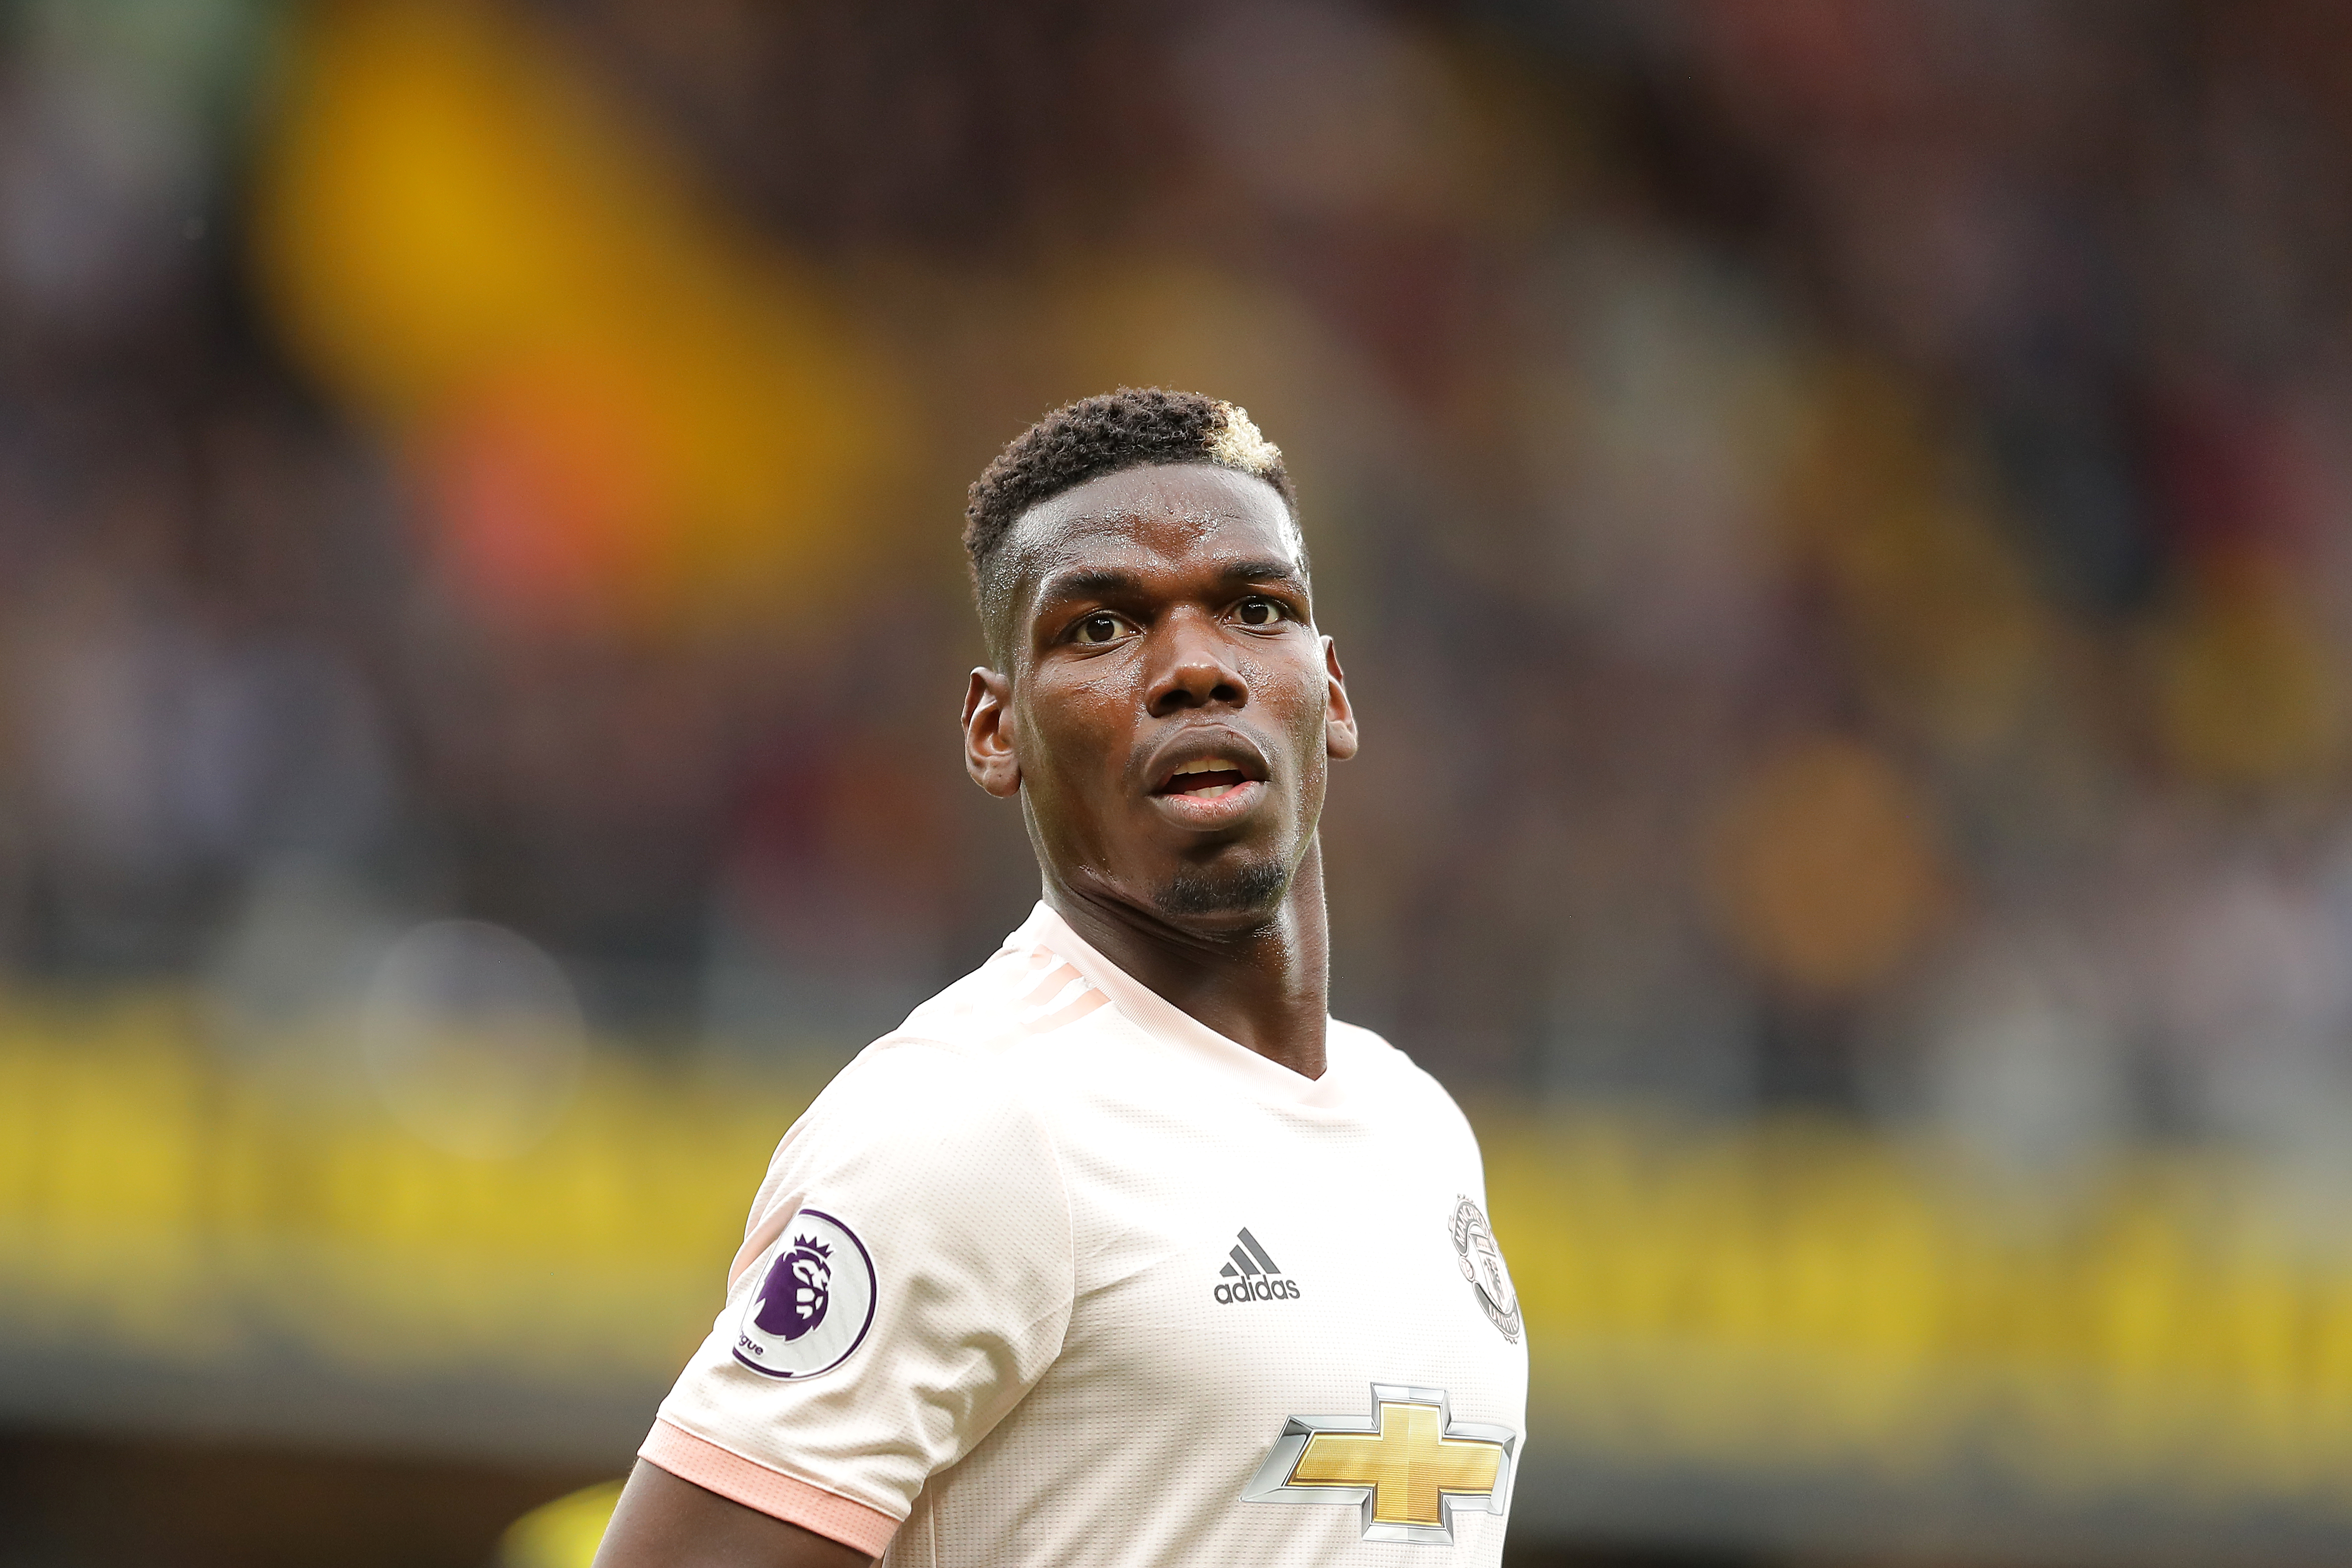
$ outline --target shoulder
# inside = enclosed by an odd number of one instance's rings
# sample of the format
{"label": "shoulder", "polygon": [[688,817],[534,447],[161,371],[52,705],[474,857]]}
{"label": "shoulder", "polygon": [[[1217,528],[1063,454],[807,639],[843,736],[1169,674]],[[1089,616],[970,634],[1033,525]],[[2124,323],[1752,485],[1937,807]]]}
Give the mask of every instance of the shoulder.
{"label": "shoulder", "polygon": [[1326,1051],[1336,1066],[1365,1081],[1379,1083],[1390,1091],[1439,1099],[1451,1105],[1451,1097],[1435,1078],[1411,1060],[1409,1055],[1372,1030],[1335,1019],[1328,1022]]}
{"label": "shoulder", "polygon": [[978,967],[915,1009],[898,1030],[876,1042],[875,1051],[902,1040],[919,1041],[973,1059],[992,1058],[1017,1068],[1020,1057],[1037,1054],[1034,1045],[1106,1005],[1108,998],[1088,982],[1078,969],[1048,947],[1019,933]]}
{"label": "shoulder", "polygon": [[1334,1019],[1329,1022],[1326,1048],[1334,1068],[1345,1072],[1367,1092],[1387,1102],[1407,1116],[1426,1122],[1433,1121],[1456,1133],[1475,1149],[1475,1137],[1466,1118],[1444,1085],[1401,1050],[1372,1030]]}
{"label": "shoulder", "polygon": [[838,1073],[787,1134],[780,1155],[798,1144],[837,1151],[845,1144],[907,1150],[928,1166],[940,1155],[1047,1148],[1060,1050],[1061,1015],[1074,1010],[1071,992],[1087,988],[1049,953],[1015,942],[915,1009],[899,1028],[872,1042]]}
{"label": "shoulder", "polygon": [[1026,1255],[1036,1249],[1066,1259],[1070,1207],[1059,1145],[1032,1104],[1024,1082],[988,1053],[935,1040],[894,1034],[877,1041],[843,1070],[783,1135],[753,1204],[735,1277],[803,1207],[820,1208],[900,1259],[959,1257],[975,1239],[987,1238],[992,1248]]}
{"label": "shoulder", "polygon": [[1085,986],[1047,951],[1010,942],[978,967],[916,1008],[899,1027],[872,1042],[841,1071],[811,1108],[833,1115],[889,1110],[905,1118],[946,1117],[952,1120],[979,1107],[1026,1099],[1040,1079],[1037,1048],[1066,992]]}
{"label": "shoulder", "polygon": [[989,1040],[941,1040],[899,1033],[875,1041],[841,1071],[794,1124],[783,1141],[833,1148],[852,1143],[914,1152],[982,1150],[1050,1141],[1033,1102],[1032,1076]]}

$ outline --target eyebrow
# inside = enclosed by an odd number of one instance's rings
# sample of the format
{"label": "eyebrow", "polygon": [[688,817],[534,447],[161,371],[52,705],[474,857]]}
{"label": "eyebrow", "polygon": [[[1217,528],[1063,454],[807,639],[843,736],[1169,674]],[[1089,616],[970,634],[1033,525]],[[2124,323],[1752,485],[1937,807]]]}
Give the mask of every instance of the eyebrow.
{"label": "eyebrow", "polygon": [[1106,597],[1132,592],[1139,589],[1141,580],[1135,574],[1113,569],[1085,569],[1055,573],[1045,580],[1037,590],[1036,602],[1041,605],[1069,599],[1087,597]]}
{"label": "eyebrow", "polygon": [[1220,574],[1221,580],[1227,582],[1249,582],[1279,581],[1303,586],[1304,577],[1295,564],[1272,559],[1236,561],[1226,566]]}
{"label": "eyebrow", "polygon": [[[1049,576],[1039,587],[1035,602],[1044,605],[1077,598],[1108,597],[1138,592],[1142,585],[1139,576],[1117,568],[1075,569]],[[1277,582],[1304,587],[1304,577],[1294,564],[1266,557],[1229,562],[1217,572],[1222,583]]]}

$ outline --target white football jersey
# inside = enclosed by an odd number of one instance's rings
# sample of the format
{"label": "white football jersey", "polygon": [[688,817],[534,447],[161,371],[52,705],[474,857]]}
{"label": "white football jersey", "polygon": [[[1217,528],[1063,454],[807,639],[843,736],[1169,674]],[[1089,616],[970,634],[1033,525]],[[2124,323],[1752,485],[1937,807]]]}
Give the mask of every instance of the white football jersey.
{"label": "white football jersey", "polygon": [[1000,952],[857,1057],[785,1135],[757,1197],[723,1312],[662,1407],[642,1457],[709,1490],[909,1568],[992,1564],[1395,1563],[1395,1542],[1431,1547],[1435,1563],[1497,1563],[1524,1440],[1527,1356],[1517,1300],[1486,1217],[1481,1161],[1472,1131],[1443,1088],[1373,1033],[1332,1021],[1325,1075],[1310,1081],[1210,1030],[1111,966],[1043,904]]}

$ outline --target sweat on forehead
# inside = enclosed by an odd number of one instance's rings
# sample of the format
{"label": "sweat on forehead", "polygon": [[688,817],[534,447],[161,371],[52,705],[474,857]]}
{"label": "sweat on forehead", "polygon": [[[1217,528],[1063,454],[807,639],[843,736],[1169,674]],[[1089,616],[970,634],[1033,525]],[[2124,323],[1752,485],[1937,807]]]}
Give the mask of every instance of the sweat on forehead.
{"label": "sweat on forehead", "polygon": [[1196,393],[1160,388],[1124,388],[1054,409],[1006,445],[970,489],[963,538],[981,611],[993,642],[1005,590],[1000,559],[1014,524],[1042,504],[1106,476],[1132,468],[1170,465],[1210,465],[1270,486],[1290,517],[1296,541],[1297,495],[1280,452],[1238,405]]}
{"label": "sweat on forehead", "polygon": [[1284,498],[1261,483],[1211,464],[1148,465],[1097,477],[1031,507],[1001,538],[982,581],[981,609],[994,655],[1004,655],[1016,622],[1039,609],[1038,591],[1052,591],[1074,572],[1089,580],[1131,570],[1151,570],[1196,554],[1247,564],[1257,578],[1274,564],[1304,581],[1307,572],[1306,553],[1296,518]]}

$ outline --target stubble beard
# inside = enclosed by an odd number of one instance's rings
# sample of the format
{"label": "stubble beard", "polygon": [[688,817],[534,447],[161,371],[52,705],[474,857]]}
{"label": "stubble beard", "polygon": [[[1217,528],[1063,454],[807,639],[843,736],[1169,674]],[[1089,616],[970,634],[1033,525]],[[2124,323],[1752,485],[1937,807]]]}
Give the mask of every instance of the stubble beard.
{"label": "stubble beard", "polygon": [[1261,915],[1272,917],[1291,881],[1291,870],[1277,857],[1251,859],[1237,865],[1213,868],[1183,866],[1154,894],[1154,907],[1162,916],[1178,921],[1216,915]]}

